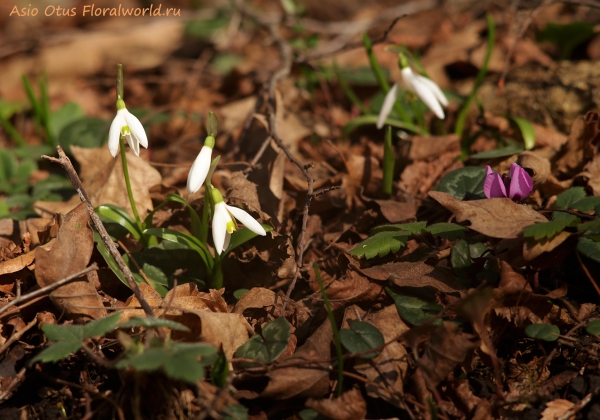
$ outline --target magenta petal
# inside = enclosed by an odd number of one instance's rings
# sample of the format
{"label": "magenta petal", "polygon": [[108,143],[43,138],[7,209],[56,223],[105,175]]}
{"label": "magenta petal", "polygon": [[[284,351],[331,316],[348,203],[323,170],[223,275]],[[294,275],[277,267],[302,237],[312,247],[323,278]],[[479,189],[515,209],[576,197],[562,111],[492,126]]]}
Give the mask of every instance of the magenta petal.
{"label": "magenta petal", "polygon": [[512,163],[510,169],[510,176],[511,178],[509,190],[509,198],[516,202],[520,201],[528,197],[533,189],[533,181],[529,174],[521,167],[517,163]]}
{"label": "magenta petal", "polygon": [[487,166],[487,173],[484,185],[484,192],[487,198],[498,198],[507,197],[506,189],[503,181],[500,175],[492,170],[490,166]]}

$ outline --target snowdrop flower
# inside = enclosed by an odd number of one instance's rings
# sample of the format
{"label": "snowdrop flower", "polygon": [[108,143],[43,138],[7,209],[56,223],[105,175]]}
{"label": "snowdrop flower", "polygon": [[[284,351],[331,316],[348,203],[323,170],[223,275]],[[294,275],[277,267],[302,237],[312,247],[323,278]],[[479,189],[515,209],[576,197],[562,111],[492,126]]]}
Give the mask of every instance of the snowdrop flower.
{"label": "snowdrop flower", "polygon": [[195,160],[188,174],[187,186],[187,190],[191,193],[198,191],[205,181],[211,165],[212,159],[212,152],[215,142],[215,138],[210,134],[205,140],[203,147]]}
{"label": "snowdrop flower", "polygon": [[[444,119],[445,115],[442,106],[448,106],[447,99],[441,90],[433,81],[426,77],[414,73],[405,61],[401,57],[400,61],[403,68],[401,72],[402,76],[402,81],[404,89],[415,93],[439,119]],[[396,82],[387,94],[380,112],[377,124],[378,129],[382,128],[393,107],[398,95],[399,82]]]}
{"label": "snowdrop flower", "polygon": [[533,188],[533,181],[531,177],[522,167],[515,163],[510,166],[510,177],[506,174],[500,174],[492,170],[490,166],[487,166],[487,173],[484,185],[484,192],[487,198],[499,198],[506,197],[516,202],[520,201],[529,196]]}
{"label": "snowdrop flower", "polygon": [[117,109],[117,114],[111,124],[109,132],[108,145],[109,151],[114,158],[119,150],[120,136],[124,136],[134,153],[139,156],[140,145],[146,148],[148,147],[148,142],[146,134],[142,125],[138,118],[133,115],[126,109],[125,102],[119,98],[116,105]]}
{"label": "snowdrop flower", "polygon": [[246,228],[259,235],[265,236],[266,232],[262,226],[249,214],[243,210],[224,203],[222,195],[218,189],[214,188],[210,191],[215,204],[212,226],[213,238],[216,251],[219,255],[229,246],[231,234],[238,228],[234,218],[243,223]]}

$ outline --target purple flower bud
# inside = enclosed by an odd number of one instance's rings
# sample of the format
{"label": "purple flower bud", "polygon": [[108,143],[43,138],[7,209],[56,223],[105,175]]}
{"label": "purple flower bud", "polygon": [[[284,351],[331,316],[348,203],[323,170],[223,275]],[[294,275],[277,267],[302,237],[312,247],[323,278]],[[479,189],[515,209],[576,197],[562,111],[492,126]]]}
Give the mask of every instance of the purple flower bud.
{"label": "purple flower bud", "polygon": [[510,169],[510,177],[506,174],[501,175],[493,171],[490,166],[487,166],[487,173],[484,185],[484,192],[487,198],[499,198],[506,197],[516,202],[520,201],[528,197],[533,189],[533,181],[529,174],[521,167],[517,163],[512,163]]}

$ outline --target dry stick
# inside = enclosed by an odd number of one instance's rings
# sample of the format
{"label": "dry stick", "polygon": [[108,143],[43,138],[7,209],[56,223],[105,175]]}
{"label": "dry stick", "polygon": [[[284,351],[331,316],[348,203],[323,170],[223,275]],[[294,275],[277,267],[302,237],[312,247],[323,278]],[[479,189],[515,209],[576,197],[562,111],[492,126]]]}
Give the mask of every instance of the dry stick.
{"label": "dry stick", "polygon": [[22,337],[23,335],[37,324],[37,318],[34,318],[32,321],[23,328],[17,332],[12,335],[0,348],[0,356],[10,345]]}
{"label": "dry stick", "polygon": [[[60,164],[67,174],[72,184],[75,188],[81,200],[87,204],[88,211],[92,220],[106,247],[115,260],[118,266],[147,316],[154,317],[154,313],[151,307],[143,296],[140,289],[135,281],[129,268],[124,261],[115,244],[110,237],[98,215],[95,213],[94,208],[70,160],[64,152],[61,146],[57,146],[59,158],[43,155],[42,157],[50,161]],[[159,330],[158,332],[161,337],[165,334]]]}
{"label": "dry stick", "polygon": [[24,302],[28,301],[37,297],[42,296],[51,291],[57,288],[76,280],[81,276],[91,271],[97,270],[98,268],[97,264],[93,263],[88,267],[82,270],[54,283],[24,295],[19,295],[12,301],[4,306],[0,307],[0,316],[5,312],[11,307]]}
{"label": "dry stick", "polygon": [[2,403],[10,397],[20,383],[24,380],[26,371],[26,367],[23,367],[12,380],[2,394],[0,394],[0,404]]}
{"label": "dry stick", "polygon": [[600,295],[600,288],[587,268],[583,262],[581,257],[578,251],[576,249],[576,256],[584,272],[592,284],[598,294]]}
{"label": "dry stick", "polygon": [[241,10],[256,22],[267,29],[272,38],[278,46],[282,63],[280,68],[271,78],[268,85],[268,92],[267,107],[269,115],[269,130],[271,136],[281,150],[283,150],[289,160],[293,163],[301,170],[307,181],[307,197],[302,212],[302,229],[297,244],[297,250],[296,269],[291,283],[287,291],[283,304],[281,314],[284,315],[286,306],[291,294],[294,289],[302,267],[308,218],[308,213],[311,201],[313,197],[313,190],[314,180],[307,170],[315,164],[304,165],[293,155],[289,149],[283,142],[276,130],[276,115],[275,92],[278,82],[285,77],[289,75],[293,63],[292,50],[290,46],[278,33],[278,21],[266,21],[262,16],[240,3]]}

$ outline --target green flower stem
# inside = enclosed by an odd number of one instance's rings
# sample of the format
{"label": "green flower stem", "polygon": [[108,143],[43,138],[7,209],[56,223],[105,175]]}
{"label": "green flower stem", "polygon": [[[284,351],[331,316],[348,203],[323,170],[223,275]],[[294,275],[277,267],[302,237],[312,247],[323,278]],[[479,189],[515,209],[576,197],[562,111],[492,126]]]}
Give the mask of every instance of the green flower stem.
{"label": "green flower stem", "polygon": [[392,128],[388,125],[386,129],[386,132],[384,140],[383,172],[383,182],[382,189],[385,194],[390,194],[392,193],[394,169],[395,163],[395,158],[392,143]]}
{"label": "green flower stem", "polygon": [[336,349],[338,378],[337,385],[337,396],[340,397],[343,391],[343,358],[340,338],[337,326],[326,290],[323,283],[317,263],[314,261],[313,266],[325,306],[332,328]]}
{"label": "green flower stem", "polygon": [[223,286],[223,282],[224,282],[220,255],[215,253],[214,266],[214,270],[212,276],[211,287],[217,290],[221,289]]}
{"label": "green flower stem", "polygon": [[[371,68],[383,91],[387,94],[390,89],[390,87],[376,58],[373,52],[372,48],[372,44],[366,32],[363,36],[363,43],[368,55]],[[398,102],[397,100],[394,104],[394,108],[400,117],[400,119],[410,124],[410,119]]]}
{"label": "green flower stem", "polygon": [[120,136],[120,151],[123,169],[126,186],[129,199],[136,222],[140,231],[140,235],[144,231],[142,223],[135,203],[131,186],[127,163],[126,154],[123,136]]}

